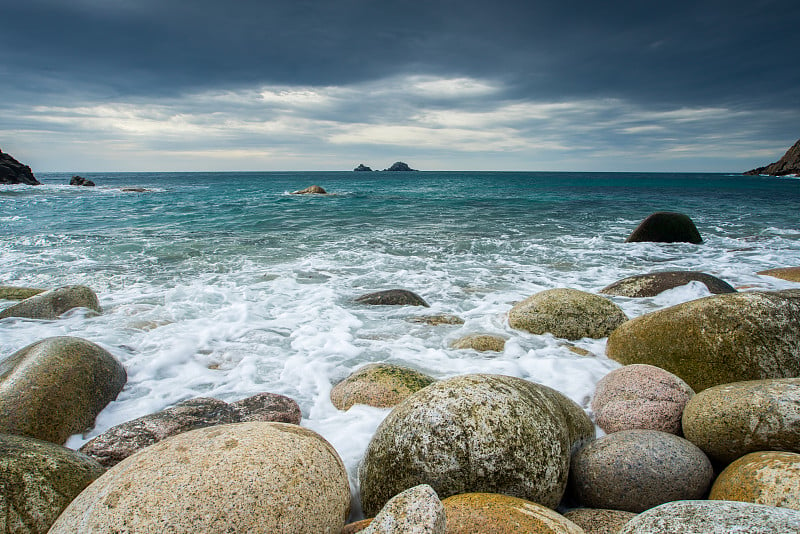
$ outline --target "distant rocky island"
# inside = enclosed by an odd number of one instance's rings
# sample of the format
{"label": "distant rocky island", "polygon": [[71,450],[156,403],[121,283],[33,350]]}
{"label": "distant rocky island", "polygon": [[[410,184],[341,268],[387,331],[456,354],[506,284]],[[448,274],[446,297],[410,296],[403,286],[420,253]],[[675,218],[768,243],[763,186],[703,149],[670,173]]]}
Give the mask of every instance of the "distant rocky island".
{"label": "distant rocky island", "polygon": [[354,167],[354,171],[359,172],[371,172],[372,170],[369,166],[365,166],[362,162],[362,164],[359,164],[355,169]]}
{"label": "distant rocky island", "polygon": [[[383,171],[415,171],[418,169],[413,169],[409,167],[406,163],[398,161],[391,166]],[[362,163],[357,166],[354,171],[358,172],[373,171],[373,169],[368,166],[366,166]]]}
{"label": "distant rocky island", "polygon": [[30,167],[21,163],[8,154],[4,153],[0,149],[0,184],[14,184],[41,185],[32,172]]}
{"label": "distant rocky island", "polygon": [[792,174],[796,174],[800,175],[800,140],[798,140],[784,155],[780,160],[769,165],[746,171],[744,175],[761,175],[784,176]]}

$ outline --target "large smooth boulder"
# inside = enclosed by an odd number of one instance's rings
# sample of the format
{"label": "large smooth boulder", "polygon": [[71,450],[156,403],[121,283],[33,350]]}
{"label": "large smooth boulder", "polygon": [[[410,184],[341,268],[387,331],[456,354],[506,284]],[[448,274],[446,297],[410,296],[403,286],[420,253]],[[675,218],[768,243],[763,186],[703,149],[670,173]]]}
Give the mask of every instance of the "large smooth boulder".
{"label": "large smooth boulder", "polygon": [[609,336],[605,352],[609,357],[623,364],[645,363],[660,367],[680,377],[697,392],[715,385],[746,380],[793,377],[800,376],[800,291],[785,290],[777,292],[747,292],[711,296],[684,303],[637,317],[623,324]]}
{"label": "large smooth boulder", "polygon": [[694,395],[694,391],[679,377],[660,368],[644,364],[632,364],[613,370],[598,382],[591,403],[597,425],[607,433],[635,429],[657,430],[678,435],[682,435],[681,420],[685,406]]}
{"label": "large smooth boulder", "polygon": [[0,300],[13,300],[20,301],[37,295],[46,291],[45,289],[32,288],[15,286],[0,286]]}
{"label": "large smooth boulder", "polygon": [[677,500],[702,498],[713,480],[712,464],[700,449],[688,441],[672,434],[650,430],[626,430],[607,435],[594,441],[575,454],[570,471],[570,490],[580,505],[591,508],[614,509],[638,513],[663,503]]}
{"label": "large smooth boulder", "polygon": [[279,532],[283,533],[340,532],[349,513],[350,493],[345,467],[333,447],[318,434],[296,425],[281,423],[250,422],[204,428],[176,435],[145,449],[114,466],[85,490],[70,504],[51,529],[50,534],[124,532],[158,532],[219,534],[233,532]]}
{"label": "large smooth boulder", "polygon": [[777,450],[800,452],[800,378],[751,381],[719,385],[705,390],[692,398],[685,408],[682,421],[685,437],[703,449],[713,461],[726,464],[750,452]]}
{"label": "large smooth boulder", "polygon": [[40,185],[40,183],[33,174],[30,167],[21,163],[10,155],[0,150],[0,184],[13,184]]}
{"label": "large smooth boulder", "polygon": [[658,242],[671,243],[682,242],[696,244],[702,243],[702,238],[697,228],[691,218],[685,214],[673,212],[656,212],[645,218],[629,236],[625,242]]}
{"label": "large smooth boulder", "polygon": [[428,303],[421,297],[412,291],[403,289],[389,289],[362,295],[356,298],[354,302],[367,305],[380,305],[415,306],[430,307]]}
{"label": "large smooth boulder", "polygon": [[341,410],[347,410],[355,404],[363,404],[383,408],[395,406],[412,394],[433,383],[435,379],[416,370],[396,365],[381,363],[364,365],[331,389],[330,398],[334,406]]}
{"label": "large smooth boulder", "polygon": [[97,296],[89,287],[78,285],[57,288],[27,298],[18,303],[0,311],[0,319],[14,317],[37,319],[56,319],[64,313],[74,308],[87,308],[100,314],[101,310]]}
{"label": "large smooth boulder", "polygon": [[428,484],[423,484],[404,491],[392,498],[362,532],[366,534],[445,534],[449,531],[446,526],[445,508],[435,492]]}
{"label": "large smooth boulder", "polygon": [[565,490],[571,452],[594,435],[594,426],[581,408],[565,396],[550,388],[510,376],[473,374],[459,376],[435,383],[417,392],[395,407],[378,428],[369,445],[359,471],[362,505],[366,515],[374,515],[393,495],[419,484],[429,483],[441,498],[468,492],[504,493],[555,508]]}
{"label": "large smooth boulder", "polygon": [[769,276],[793,282],[800,282],[800,267],[788,267],[784,268],[780,268],[770,269],[758,272],[757,274],[762,275]]}
{"label": "large smooth boulder", "polygon": [[577,340],[585,337],[600,338],[608,336],[611,332],[628,319],[622,310],[614,303],[603,297],[574,289],[556,288],[537,293],[514,305],[508,315],[509,325],[513,328],[527,331],[533,334],[541,334],[550,333],[556,337],[572,340]]}
{"label": "large smooth boulder", "polygon": [[127,376],[123,367],[109,352],[92,342],[78,338],[64,336],[46,339],[32,344],[18,351],[0,362],[0,432],[28,436],[60,444],[64,444],[70,435],[81,432],[93,426],[96,416],[110,401],[114,400],[126,382]]}
{"label": "large smooth boulder", "polygon": [[56,519],[72,500],[87,486],[104,473],[105,469],[90,457],[55,444],[27,437],[0,434],[0,533],[31,534],[46,533]]}
{"label": "large smooth boulder", "polygon": [[721,472],[711,488],[709,499],[718,500],[741,501],[800,510],[800,454],[789,452],[766,451],[747,454],[732,463]]}
{"label": "large smooth boulder", "polygon": [[506,495],[491,493],[467,493],[448,497],[443,502],[447,517],[447,534],[482,534],[486,533],[501,534],[523,533],[532,534],[585,534],[581,528],[560,514],[542,505],[523,499]]}
{"label": "large smooth boulder", "polygon": [[716,294],[735,293],[736,289],[726,282],[714,276],[705,273],[692,271],[664,271],[628,277],[613,283],[600,290],[600,293],[610,295],[636,298],[656,296],[662,292],[677,287],[682,286],[694,281],[703,283],[711,293]]}
{"label": "large smooth boulder", "polygon": [[760,534],[786,534],[800,531],[800,512],[788,509],[742,502],[722,501],[688,500],[667,503],[651,509],[633,518],[620,530],[618,534],[729,534],[733,533]]}
{"label": "large smooth boulder", "polygon": [[579,508],[570,510],[564,513],[565,517],[579,526],[584,529],[586,534],[616,534],[631,519],[637,515],[635,513],[618,510],[597,509],[589,508]]}
{"label": "large smooth boulder", "polygon": [[110,467],[142,449],[169,437],[187,431],[222,424],[255,421],[267,421],[299,424],[301,417],[300,409],[295,401],[281,395],[267,393],[263,393],[230,404],[213,398],[197,398],[188,400],[160,411],[121,424],[111,428],[83,445],[80,451],[94,458],[105,467]]}

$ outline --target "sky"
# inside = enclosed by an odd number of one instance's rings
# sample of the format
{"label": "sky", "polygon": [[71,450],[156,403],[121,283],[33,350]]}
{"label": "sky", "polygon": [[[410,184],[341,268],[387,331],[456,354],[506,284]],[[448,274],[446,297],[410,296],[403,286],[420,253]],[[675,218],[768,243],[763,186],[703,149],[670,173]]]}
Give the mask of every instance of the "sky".
{"label": "sky", "polygon": [[421,170],[739,172],[776,161],[800,136],[799,2],[795,0],[707,0],[656,2],[637,0],[282,0],[0,0],[4,26],[0,37],[0,148],[39,172],[285,170],[349,170],[361,163],[380,170],[399,160]]}

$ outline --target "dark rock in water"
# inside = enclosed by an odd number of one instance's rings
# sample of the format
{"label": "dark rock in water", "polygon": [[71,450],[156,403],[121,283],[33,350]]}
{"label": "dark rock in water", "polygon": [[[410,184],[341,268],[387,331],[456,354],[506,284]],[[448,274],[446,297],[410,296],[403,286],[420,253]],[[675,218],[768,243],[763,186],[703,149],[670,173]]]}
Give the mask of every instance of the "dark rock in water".
{"label": "dark rock in water", "polygon": [[391,289],[363,295],[355,299],[356,302],[369,305],[406,305],[430,307],[428,303],[421,297],[414,292],[402,289]]}
{"label": "dark rock in water", "polygon": [[783,176],[793,174],[800,174],[800,139],[790,148],[789,148],[782,158],[776,162],[766,166],[753,169],[744,173],[746,175],[764,175]]}
{"label": "dark rock in water", "polygon": [[95,186],[94,182],[83,177],[76,175],[71,178],[69,185],[78,186]]}
{"label": "dark rock in water", "polygon": [[316,185],[312,185],[302,190],[300,190],[290,193],[293,194],[327,194],[326,190],[320,186]]}
{"label": "dark rock in water", "polygon": [[704,273],[691,271],[666,271],[633,276],[620,280],[602,289],[600,293],[617,296],[634,297],[652,297],[664,291],[687,284],[692,281],[698,281],[704,284],[712,294],[733,293],[737,291],[731,285],[718,278]]}
{"label": "dark rock in water", "polygon": [[125,188],[122,188],[122,192],[140,192],[138,193],[144,192],[146,192],[151,191],[145,188],[139,187],[129,187]]}
{"label": "dark rock in water", "polygon": [[295,424],[299,424],[301,419],[301,412],[297,402],[290,398],[282,395],[264,392],[232,403],[230,405],[238,422],[279,422]]}
{"label": "dark rock in water", "polygon": [[683,242],[695,244],[702,243],[702,238],[693,221],[685,214],[673,212],[656,212],[647,217],[629,236],[626,242],[664,242],[668,243]]}
{"label": "dark rock in water", "polygon": [[426,324],[431,326],[448,325],[461,325],[465,323],[464,319],[452,314],[438,314],[432,315],[413,316],[406,319],[410,322]]}
{"label": "dark rock in water", "polygon": [[397,161],[389,168],[384,170],[389,171],[416,171],[416,169],[413,169],[409,167],[406,163]]}
{"label": "dark rock in water", "polygon": [[79,285],[62,287],[37,294],[5,309],[0,312],[0,319],[12,317],[19,317],[35,319],[56,319],[66,312],[74,308],[86,308],[98,313],[102,312],[96,294],[88,287]]}
{"label": "dark rock in water", "polygon": [[354,170],[354,171],[359,172],[371,172],[372,170],[370,167],[366,166],[362,163],[357,166]]}
{"label": "dark rock in water", "polygon": [[40,182],[35,178],[29,166],[23,164],[8,154],[4,153],[0,150],[0,184],[15,184],[40,185]]}

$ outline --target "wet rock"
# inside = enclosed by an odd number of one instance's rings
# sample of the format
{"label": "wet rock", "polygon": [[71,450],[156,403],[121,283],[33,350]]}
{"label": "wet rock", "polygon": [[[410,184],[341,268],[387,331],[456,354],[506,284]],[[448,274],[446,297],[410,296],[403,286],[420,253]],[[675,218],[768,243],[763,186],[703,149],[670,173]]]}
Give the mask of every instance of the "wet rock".
{"label": "wet rock", "polygon": [[751,452],[773,450],[800,452],[800,378],[749,381],[719,385],[705,390],[692,398],[685,408],[682,421],[685,437],[704,450],[713,461],[726,464]]}
{"label": "wet rock", "polygon": [[361,532],[370,525],[374,518],[369,518],[351,523],[345,526],[342,531],[342,534],[354,534],[358,532]]}
{"label": "wet rock", "polygon": [[480,533],[509,534],[522,532],[532,534],[584,534],[584,530],[566,518],[551,509],[530,501],[506,495],[491,493],[467,493],[448,497],[443,502],[447,517],[447,534],[476,534]]}
{"label": "wet rock", "polygon": [[657,430],[678,435],[682,435],[681,418],[686,404],[694,395],[694,391],[680,378],[660,368],[644,364],[632,364],[612,371],[598,382],[591,404],[597,425],[607,433],[633,429]]}
{"label": "wet rock", "polygon": [[97,295],[88,287],[79,285],[62,287],[44,292],[30,297],[10,307],[0,311],[0,319],[11,317],[38,319],[56,319],[64,313],[74,308],[87,308],[97,313],[101,312]]}
{"label": "wet rock", "polygon": [[673,212],[656,212],[647,217],[631,234],[625,242],[662,242],[669,243],[682,242],[696,244],[702,243],[702,238],[692,219],[685,214]]}
{"label": "wet rock", "polygon": [[74,186],[87,186],[91,187],[96,186],[94,182],[83,177],[76,175],[70,179],[69,185]]}
{"label": "wet rock", "polygon": [[637,298],[642,297],[653,297],[664,291],[688,284],[693,281],[697,281],[703,283],[711,293],[716,294],[735,293],[736,289],[726,282],[714,276],[700,272],[688,271],[666,271],[633,276],[617,281],[602,289],[600,293],[611,295]]}
{"label": "wet rock", "polygon": [[359,164],[355,169],[354,167],[354,171],[359,172],[371,172],[372,170],[370,167],[366,166],[362,163],[363,164]]}
{"label": "wet rock", "polygon": [[779,268],[766,270],[758,272],[757,274],[762,275],[769,276],[793,282],[800,282],[800,267],[788,267],[784,268]]}
{"label": "wet rock", "polygon": [[403,289],[390,289],[366,294],[356,298],[355,301],[361,304],[370,305],[401,305],[431,307],[423,298],[411,291]]}
{"label": "wet rock", "polygon": [[470,349],[478,351],[488,351],[501,352],[504,350],[506,339],[499,336],[484,334],[472,334],[460,338],[451,343],[450,347],[454,349]]}
{"label": "wet rock", "polygon": [[320,186],[316,185],[312,185],[304,189],[293,192],[290,194],[297,194],[295,195],[306,194],[319,194],[323,195],[328,194],[326,190]]}
{"label": "wet rock", "polygon": [[766,451],[747,454],[730,464],[718,477],[712,487],[708,498],[714,500],[741,501],[800,510],[800,454],[789,452]]}
{"label": "wet rock", "polygon": [[400,366],[389,364],[378,363],[365,365],[332,388],[330,395],[331,401],[337,409],[346,410],[356,404],[363,404],[383,408],[395,406],[417,391],[435,382],[435,379],[416,370]]}
{"label": "wet rock", "polygon": [[13,184],[40,185],[40,183],[33,174],[30,167],[21,163],[8,154],[4,153],[0,150],[0,184]]}
{"label": "wet rock", "polygon": [[411,322],[427,324],[431,326],[448,325],[459,325],[464,324],[464,320],[457,316],[449,314],[439,314],[435,315],[413,316],[406,319]]}
{"label": "wet rock", "polygon": [[586,534],[617,534],[620,529],[637,514],[619,510],[615,510],[584,508],[580,508],[567,511],[564,516],[582,528]]}
{"label": "wet rock", "polygon": [[96,344],[82,339],[67,336],[50,338],[34,343],[18,351],[0,362],[0,432],[32,437],[63,445],[70,435],[81,432],[93,426],[95,417],[122,390],[127,378],[124,368],[112,355]]}
{"label": "wet rock", "polygon": [[783,176],[791,174],[800,174],[800,140],[798,140],[779,160],[769,165],[750,170],[744,173],[746,175],[762,175]]}
{"label": "wet rock", "polygon": [[391,499],[387,503],[370,524],[362,532],[366,534],[443,534],[449,532],[446,528],[445,510],[435,491],[428,484],[422,484],[404,491]]}
{"label": "wet rock", "polygon": [[41,289],[12,286],[0,286],[0,300],[23,300],[39,294],[45,292],[45,289]]}
{"label": "wet rock", "polygon": [[163,532],[166,524],[173,533],[279,532],[283,533],[340,532],[349,511],[350,491],[345,467],[333,447],[318,434],[296,425],[281,423],[250,422],[215,426],[179,434],[145,449],[114,466],[87,488],[70,504],[51,529],[50,534],[85,532]]}
{"label": "wet rock", "polygon": [[550,333],[557,337],[572,340],[577,340],[585,337],[600,338],[608,336],[614,329],[627,320],[627,316],[617,305],[605,298],[578,290],[559,288],[540,292],[515,305],[508,314],[509,325],[513,328],[527,331],[533,334],[541,334]]}
{"label": "wet rock", "polygon": [[710,462],[700,449],[688,441],[672,434],[650,430],[628,430],[614,433],[600,438],[586,446],[574,455],[570,472],[570,489],[577,501],[583,506],[592,508],[613,509],[638,513],[663,503],[677,500],[702,498],[713,480],[713,470]]}
{"label": "wet rock", "polygon": [[736,532],[751,534],[771,534],[795,532],[800,531],[800,512],[787,509],[741,502],[690,500],[667,503],[651,509],[632,519],[620,530],[619,534],[729,534]]}
{"label": "wet rock", "polygon": [[459,376],[435,383],[417,392],[395,407],[378,428],[369,445],[359,471],[362,507],[367,515],[374,515],[390,497],[410,487],[426,483],[430,484],[441,498],[468,492],[504,493],[555,508],[564,493],[571,451],[594,436],[594,426],[579,406],[555,390],[514,377],[476,374]]}
{"label": "wet rock", "polygon": [[800,376],[800,291],[782,291],[778,292],[747,292],[711,296],[684,303],[638,317],[623,324],[610,335],[605,350],[609,357],[623,364],[646,363],[665,369],[680,377],[698,392],[714,385],[746,380]]}
{"label": "wet rock", "polygon": [[96,461],[82,454],[52,443],[25,437],[0,434],[0,521],[0,532],[22,534],[46,533],[58,516],[79,493],[105,471]]}
{"label": "wet rock", "polygon": [[296,402],[284,396],[268,393],[263,393],[231,404],[212,398],[196,398],[185,401],[167,409],[132,420],[113,427],[86,443],[80,448],[81,452],[92,457],[105,467],[111,467],[140,450],[177,434],[200,428],[237,422],[268,421],[300,424],[300,409]]}

